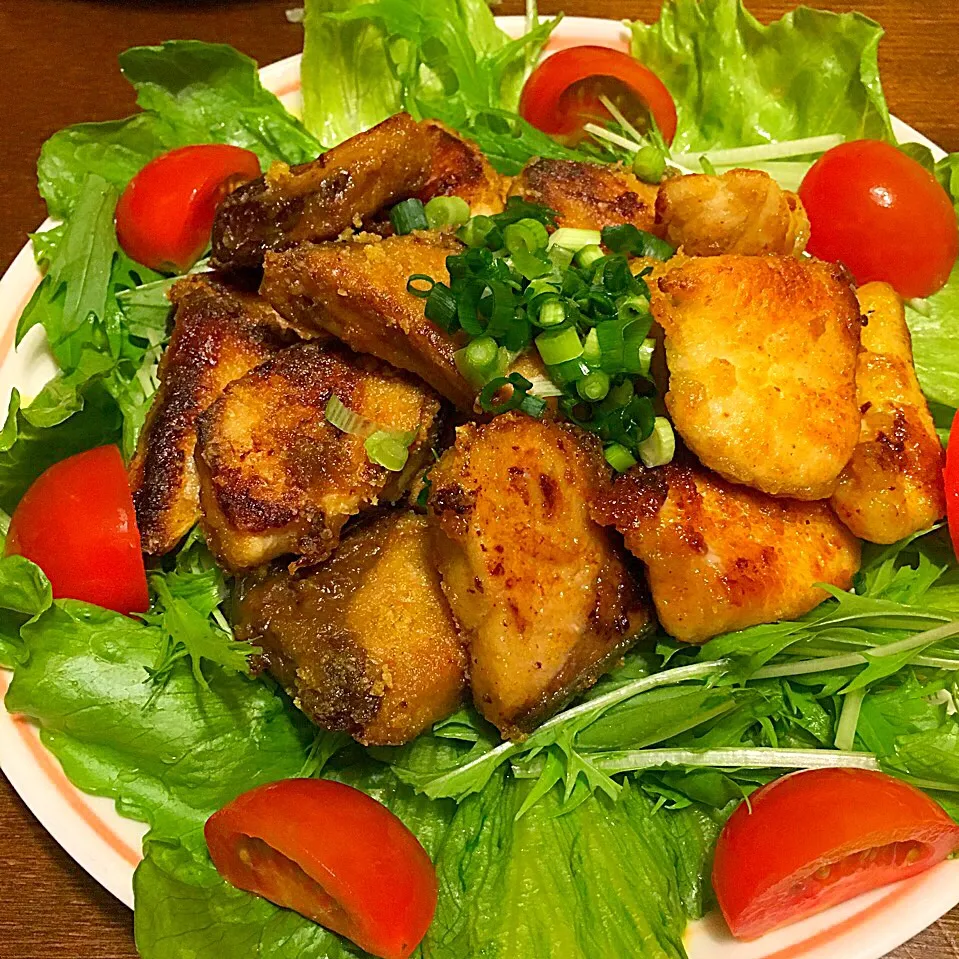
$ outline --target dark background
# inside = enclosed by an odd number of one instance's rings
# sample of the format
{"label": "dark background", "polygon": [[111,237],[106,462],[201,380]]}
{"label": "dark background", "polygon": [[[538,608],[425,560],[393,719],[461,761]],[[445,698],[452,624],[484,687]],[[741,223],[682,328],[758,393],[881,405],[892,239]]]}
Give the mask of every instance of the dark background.
{"label": "dark background", "polygon": [[[193,38],[230,43],[265,64],[298,52],[302,46],[301,27],[287,23],[284,12],[298,0],[239,0],[235,2],[135,0],[0,0],[0,271],[4,270],[46,213],[35,186],[35,162],[42,140],[61,127],[82,120],[102,120],[125,116],[134,110],[133,93],[117,71],[116,56],[126,47],[176,38]],[[131,914],[97,885],[53,843],[0,776],[0,959],[134,959]],[[811,6],[860,11],[881,21],[888,32],[879,50],[883,81],[891,110],[951,152],[959,150],[959,4],[954,0],[862,0],[853,4],[812,0]],[[654,19],[659,0],[543,0],[542,12],[622,18]],[[959,909],[893,954],[898,959],[959,959]],[[792,6],[778,0],[746,0],[761,21],[775,19]],[[522,0],[507,0],[495,8],[502,14],[522,13]]]}

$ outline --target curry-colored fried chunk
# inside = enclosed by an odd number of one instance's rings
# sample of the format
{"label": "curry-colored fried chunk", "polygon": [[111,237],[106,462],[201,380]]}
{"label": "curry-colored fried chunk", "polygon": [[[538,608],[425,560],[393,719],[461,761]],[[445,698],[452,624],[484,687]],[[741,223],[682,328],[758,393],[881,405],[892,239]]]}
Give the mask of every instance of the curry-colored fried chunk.
{"label": "curry-colored fried chunk", "polygon": [[322,728],[347,731],[363,744],[402,745],[454,711],[462,700],[466,685],[466,652],[440,587],[438,574],[430,556],[427,518],[397,511],[350,529],[331,559],[319,567],[299,575],[277,570],[245,593],[239,605],[237,635],[258,645],[263,651],[259,661],[292,696],[297,706]]}
{"label": "curry-colored fried chunk", "polygon": [[666,357],[670,378],[666,404],[679,434],[704,464],[727,478],[772,494],[814,500],[830,496],[858,441],[860,421],[855,379],[861,325],[857,300],[840,266],[789,256],[754,257],[726,255],[706,258],[674,258],[650,280],[652,311],[665,332]]}
{"label": "curry-colored fried chunk", "polygon": [[616,527],[624,535],[628,549],[646,565],[649,584],[659,620],[668,633],[684,642],[701,643],[716,635],[762,623],[794,619],[818,605],[828,594],[814,585],[821,582],[848,589],[860,562],[860,545],[825,503],[779,499],[726,481],[689,459],[648,471],[636,467],[620,477],[593,502],[592,515],[599,522]]}
{"label": "curry-colored fried chunk", "polygon": [[280,319],[268,304],[256,294],[232,285],[216,274],[206,273],[183,278],[172,287],[169,296],[176,309],[173,331],[159,368],[160,386],[147,417],[130,468],[130,479],[143,551],[150,555],[161,555],[172,550],[199,518],[199,486],[194,463],[197,418],[220,394],[228,384],[248,372],[284,345],[273,331]]}
{"label": "curry-colored fried chunk", "polygon": [[669,243],[691,256],[780,254],[800,254],[804,249],[809,237],[809,222],[799,197],[794,193],[782,190],[773,178],[762,171],[735,169],[718,176],[694,174],[667,179],[660,185],[656,201],[657,229]]}
{"label": "curry-colored fried chunk", "polygon": [[334,238],[390,203],[416,193],[426,183],[431,167],[431,144],[423,127],[402,112],[336,146],[312,162],[291,167],[279,162],[273,164],[265,175],[239,187],[219,204],[213,229],[213,263],[224,269],[253,268],[260,266],[267,251],[285,249],[303,241],[320,241]]}
{"label": "curry-colored fried chunk", "polygon": [[[205,529],[210,547],[224,565],[233,570],[248,569],[289,553],[302,557],[300,566],[328,558],[338,542],[341,528],[350,517],[378,503],[399,500],[428,453],[439,409],[438,399],[423,385],[366,357],[351,355],[339,347],[309,343],[290,347],[231,385],[200,419],[196,454]],[[343,432],[325,420],[326,405],[334,393],[347,408],[387,430],[413,433],[408,462],[402,472],[392,472],[370,461],[363,437]]]}
{"label": "curry-colored fried chunk", "polygon": [[640,589],[628,569],[625,553],[588,514],[587,499],[608,475],[597,441],[567,426],[537,420],[518,413],[501,415],[484,425],[469,424],[458,429],[456,442],[430,471],[429,511],[435,530],[436,555],[446,596],[469,644],[473,695],[477,708],[508,737],[520,736],[600,677],[650,622],[650,613]]}
{"label": "curry-colored fried chunk", "polygon": [[432,151],[429,178],[417,195],[425,202],[437,196],[459,196],[469,204],[473,215],[492,215],[503,210],[510,181],[495,170],[475,143],[461,137],[438,121],[430,120],[422,122]]}
{"label": "curry-colored fried chunk", "polygon": [[946,514],[942,474],[944,453],[913,365],[911,341],[901,300],[889,284],[874,282],[861,287],[857,294],[866,323],[862,331],[862,351],[858,358],[857,391],[862,417],[858,446],[840,477],[839,484],[831,502],[838,515],[859,538],[887,545],[928,527]]}
{"label": "curry-colored fried chunk", "polygon": [[262,293],[303,337],[328,331],[358,352],[371,354],[418,375],[461,409],[471,410],[476,392],[456,368],[454,353],[463,343],[461,338],[450,336],[425,317],[425,301],[407,291],[410,275],[423,274],[439,282],[449,282],[446,258],[463,250],[462,243],[449,236],[423,233],[379,239],[368,237],[350,241],[303,246],[266,257]]}
{"label": "curry-colored fried chunk", "polygon": [[617,165],[583,163],[565,160],[535,159],[530,161],[513,182],[509,194],[553,209],[558,215],[558,226],[598,230],[606,226],[628,223],[646,231],[654,231],[657,187],[642,182],[631,172]]}

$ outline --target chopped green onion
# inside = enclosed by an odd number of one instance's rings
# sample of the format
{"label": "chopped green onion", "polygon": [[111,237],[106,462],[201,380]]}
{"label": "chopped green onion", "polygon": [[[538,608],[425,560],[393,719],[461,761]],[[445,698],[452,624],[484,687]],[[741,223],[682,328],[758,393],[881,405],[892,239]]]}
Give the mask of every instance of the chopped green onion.
{"label": "chopped green onion", "polygon": [[549,238],[549,246],[551,250],[558,248],[565,250],[571,253],[575,253],[587,246],[598,246],[601,241],[601,232],[597,230],[562,227],[556,230]]}
{"label": "chopped green onion", "polygon": [[623,324],[617,320],[608,320],[600,323],[594,328],[600,353],[599,362],[603,369],[611,373],[619,371],[623,368],[624,354],[624,343]]}
{"label": "chopped green onion", "polygon": [[457,367],[466,379],[477,388],[484,386],[491,378],[502,372],[500,365],[500,349],[491,336],[482,336],[472,340],[463,348],[455,352],[454,359]]}
{"label": "chopped green onion", "polygon": [[659,149],[652,145],[645,145],[633,157],[633,172],[640,180],[652,184],[659,184],[664,176],[666,165],[665,158]]}
{"label": "chopped green onion", "polygon": [[620,319],[626,322],[649,316],[649,301],[647,297],[638,295],[631,295],[623,298],[617,302],[617,311]]}
{"label": "chopped green onion", "polygon": [[430,291],[425,306],[425,317],[446,331],[451,331],[457,316],[457,307],[456,300],[450,288],[446,284],[436,283]]}
{"label": "chopped green onion", "polygon": [[433,289],[437,284],[433,278],[424,274],[413,274],[408,278],[407,287],[407,292],[416,297],[425,299],[429,297]]}
{"label": "chopped green onion", "polygon": [[565,386],[571,384],[589,374],[590,370],[587,364],[578,358],[558,364],[550,365],[549,372],[551,379],[560,385]]}
{"label": "chopped green onion", "polygon": [[424,209],[425,215],[430,229],[436,230],[446,226],[464,224],[470,217],[470,206],[463,198],[454,196],[437,196],[427,202]]}
{"label": "chopped green onion", "polygon": [[393,472],[401,472],[407,463],[409,455],[409,445],[415,437],[416,433],[404,433],[392,431],[378,430],[367,437],[364,446],[368,457],[370,461]]}
{"label": "chopped green onion", "polygon": [[521,247],[512,253],[510,258],[513,266],[525,279],[532,280],[543,277],[552,272],[553,267],[549,262],[536,254]]}
{"label": "chopped green onion", "polygon": [[457,231],[456,236],[469,247],[474,248],[485,246],[488,235],[497,227],[491,217],[479,215],[471,218]]}
{"label": "chopped green onion", "polygon": [[336,394],[332,394],[326,405],[324,416],[327,422],[342,432],[355,436],[366,437],[379,429],[376,423],[357,412],[345,406]]}
{"label": "chopped green onion", "polygon": [[605,256],[599,245],[588,245],[578,250],[574,257],[574,262],[581,268],[587,268]]}
{"label": "chopped green onion", "polygon": [[583,360],[591,367],[599,367],[601,359],[601,351],[598,340],[597,329],[593,328],[588,333],[583,345]]}
{"label": "chopped green onion", "polygon": [[555,366],[580,357],[583,352],[583,344],[576,330],[570,326],[559,330],[550,330],[540,334],[536,338],[535,343],[542,359],[549,366]]}
{"label": "chopped green onion", "polygon": [[514,254],[520,250],[534,252],[546,250],[549,239],[549,235],[544,225],[538,221],[530,218],[525,218],[506,226],[504,233],[505,249]]}
{"label": "chopped green onion", "polygon": [[400,202],[391,209],[389,216],[396,234],[405,235],[417,230],[425,230],[429,227],[423,203],[418,199],[412,198]]}
{"label": "chopped green onion", "polygon": [[713,164],[706,155],[699,156],[699,164],[704,173],[713,177],[717,176],[717,172]]}
{"label": "chopped green onion", "polygon": [[529,391],[530,395],[543,398],[562,396],[564,391],[556,385],[548,376],[533,376],[529,378],[532,385]]}
{"label": "chopped green onion", "polygon": [[637,464],[637,460],[627,448],[621,444],[617,443],[613,443],[604,449],[604,455],[606,460],[612,468],[618,472],[625,472]]}
{"label": "chopped green onion", "polygon": [[640,458],[645,466],[649,468],[661,466],[671,462],[675,454],[675,434],[669,421],[664,417],[656,417],[653,426],[653,430],[649,437],[639,443],[638,450]]}
{"label": "chopped green onion", "polygon": [[610,385],[609,375],[597,369],[575,383],[577,391],[582,398],[590,402],[597,402],[605,398],[609,391]]}
{"label": "chopped green onion", "polygon": [[541,327],[546,328],[557,326],[561,324],[565,321],[566,315],[564,304],[558,299],[552,299],[543,304],[538,316],[538,322]]}
{"label": "chopped green onion", "polygon": [[624,346],[623,364],[627,373],[638,374],[648,377],[656,345],[656,340],[652,338],[638,338],[627,337]]}
{"label": "chopped green onion", "polygon": [[547,405],[545,400],[529,393],[527,393],[523,398],[519,406],[519,410],[534,418],[538,419],[542,418]]}
{"label": "chopped green onion", "polygon": [[561,273],[567,270],[572,263],[574,254],[569,250],[562,247],[553,245],[548,248],[548,257],[554,268]]}
{"label": "chopped green onion", "polygon": [[[508,377],[500,376],[490,381],[483,389],[478,398],[480,406],[486,413],[499,414],[515,410],[520,408],[532,385],[530,381],[518,373],[514,372]],[[496,395],[507,386],[513,387],[510,395],[500,402],[496,402]]]}
{"label": "chopped green onion", "polygon": [[630,224],[618,224],[606,227],[602,231],[602,242],[609,249],[615,253],[641,257],[650,257],[662,260],[668,260],[675,252],[674,248],[663,240]]}

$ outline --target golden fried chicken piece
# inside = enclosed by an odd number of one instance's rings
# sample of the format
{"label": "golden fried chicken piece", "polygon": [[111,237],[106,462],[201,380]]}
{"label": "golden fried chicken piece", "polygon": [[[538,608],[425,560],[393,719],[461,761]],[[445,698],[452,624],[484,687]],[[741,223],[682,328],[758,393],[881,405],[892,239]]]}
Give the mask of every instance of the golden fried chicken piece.
{"label": "golden fried chicken piece", "polygon": [[710,256],[724,254],[754,255],[772,253],[797,255],[803,251],[809,237],[809,222],[799,196],[783,189],[767,173],[754,170],[735,169],[718,176],[694,174],[667,179],[660,185],[655,205],[657,229],[669,243],[691,256]]}
{"label": "golden fried chicken piece", "polygon": [[849,282],[839,266],[788,256],[753,257],[728,255],[705,258],[674,258],[650,277],[651,309],[664,330],[670,381],[666,404],[679,434],[704,464],[727,478],[772,494],[810,500],[829,497],[858,440],[860,420],[855,381],[860,329],[859,307]]}
{"label": "golden fried chicken piece", "polygon": [[[324,560],[336,548],[342,526],[350,517],[376,504],[399,500],[430,450],[440,404],[427,387],[366,357],[353,356],[339,347],[310,343],[290,347],[231,385],[200,419],[196,454],[205,530],[212,551],[231,571],[254,567],[284,554],[298,554],[302,566]],[[403,472],[392,472],[368,460],[363,437],[343,432],[325,420],[325,407],[334,393],[346,407],[387,430],[415,433]]]}
{"label": "golden fried chicken piece", "polygon": [[256,665],[268,669],[310,719],[325,729],[347,731],[363,744],[399,746],[456,710],[466,689],[466,650],[460,639],[430,556],[427,518],[397,511],[351,528],[330,560],[303,575],[278,570],[245,592],[239,604],[237,636],[258,645],[263,651]]}
{"label": "golden fried chicken piece", "polygon": [[456,442],[430,471],[429,510],[435,529],[435,546],[445,594],[469,644],[473,697],[479,711],[509,738],[520,736],[593,682],[631,645],[651,620],[648,607],[628,568],[624,552],[588,515],[586,498],[608,478],[598,441],[573,428],[512,413],[498,416],[485,425],[469,424],[458,429]]}
{"label": "golden fried chicken piece", "polygon": [[186,277],[172,286],[169,296],[176,309],[173,332],[159,367],[160,386],[148,414],[130,468],[130,481],[144,553],[158,556],[171,551],[199,518],[199,485],[194,464],[197,418],[220,394],[225,387],[286,345],[274,331],[279,318],[263,298],[229,283],[217,274],[207,273]]}
{"label": "golden fried chicken piece", "polygon": [[409,276],[422,273],[439,282],[449,282],[445,258],[464,249],[452,236],[422,233],[381,239],[369,237],[339,243],[309,244],[267,257],[261,291],[294,330],[305,337],[328,331],[358,352],[371,354],[416,374],[461,409],[471,410],[476,392],[455,367],[454,353],[466,341],[445,333],[424,316],[424,300],[407,292]]}
{"label": "golden fried chicken piece", "polygon": [[857,368],[857,392],[862,418],[859,441],[830,502],[841,519],[860,538],[882,544],[890,544],[932,525],[946,513],[942,475],[944,453],[913,365],[911,342],[901,299],[887,283],[872,282],[860,287],[857,295],[866,323],[862,330],[862,347]]}
{"label": "golden fried chicken piece", "polygon": [[514,180],[509,194],[553,209],[558,215],[558,225],[562,227],[595,229],[628,222],[645,231],[654,231],[657,187],[642,182],[631,172],[617,165],[582,163],[564,160],[532,159]]}
{"label": "golden fried chicken piece", "polygon": [[472,215],[490,215],[502,212],[510,181],[495,170],[475,143],[461,137],[439,121],[427,120],[422,123],[431,147],[431,165],[428,181],[416,195],[425,202],[437,196],[457,196],[469,203]]}
{"label": "golden fried chicken piece", "polygon": [[417,193],[427,181],[431,167],[431,142],[422,126],[402,112],[336,146],[312,162],[292,167],[275,162],[264,176],[239,187],[219,204],[213,229],[213,263],[223,269],[254,268],[261,265],[266,251],[284,249],[303,241],[331,240],[388,204]]}
{"label": "golden fried chicken piece", "polygon": [[757,624],[794,619],[824,601],[826,593],[813,584],[821,582],[848,589],[860,562],[860,545],[824,502],[811,503],[775,498],[726,481],[689,458],[647,472],[637,467],[617,478],[613,485],[597,497],[590,512],[598,522],[616,527],[625,537],[627,548],[646,565],[649,585],[660,622],[667,632],[683,642],[700,643],[716,635]]}

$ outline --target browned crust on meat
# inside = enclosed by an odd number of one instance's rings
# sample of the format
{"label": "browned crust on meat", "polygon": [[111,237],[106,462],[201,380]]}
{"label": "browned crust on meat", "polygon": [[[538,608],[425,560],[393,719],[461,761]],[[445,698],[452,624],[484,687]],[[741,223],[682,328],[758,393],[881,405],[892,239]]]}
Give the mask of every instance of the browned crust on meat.
{"label": "browned crust on meat", "polygon": [[598,522],[618,528],[631,552],[646,565],[651,592],[662,626],[677,639],[698,644],[715,635],[764,623],[797,618],[827,597],[815,584],[823,582],[847,589],[861,559],[858,541],[846,530],[825,502],[806,502],[776,498],[726,481],[686,456],[653,470],[631,469],[596,497],[590,511]]}
{"label": "browned crust on meat", "polygon": [[407,114],[400,113],[340,144],[312,162],[292,167],[276,162],[265,175],[238,188],[219,205],[213,229],[213,263],[224,269],[254,268],[260,266],[267,251],[285,249],[300,242],[330,240],[395,200],[415,194],[426,182],[431,165],[430,141],[422,127]]}
{"label": "browned crust on meat", "polygon": [[411,274],[424,274],[439,282],[449,282],[446,258],[464,249],[461,244],[452,237],[425,233],[379,239],[369,237],[340,243],[306,244],[292,250],[267,256],[261,292],[300,334],[321,330],[332,334],[358,352],[372,354],[402,369],[415,373],[462,410],[471,410],[476,392],[456,368],[454,355],[464,339],[446,334],[425,317],[425,301],[410,294],[406,287]]}
{"label": "browned crust on meat", "polygon": [[130,466],[130,481],[144,553],[159,556],[171,550],[199,518],[198,485],[193,457],[197,418],[229,384],[285,345],[274,331],[280,319],[262,298],[229,283],[216,274],[198,274],[176,282],[169,294],[176,309],[173,331],[159,368],[161,384],[148,415]]}
{"label": "browned crust on meat", "polygon": [[502,211],[510,181],[496,171],[476,144],[458,135],[439,121],[429,120],[423,123],[431,150],[431,166],[428,180],[417,196],[425,202],[437,196],[458,196],[470,204],[472,215],[490,215]]}
{"label": "browned crust on meat", "polygon": [[510,194],[553,209],[558,215],[558,226],[597,229],[607,226],[628,223],[646,231],[654,231],[657,187],[646,184],[621,166],[586,163],[563,160],[535,159],[530,161],[513,182]]}
{"label": "browned crust on meat", "polygon": [[535,420],[520,414],[504,414],[483,425],[469,424],[458,429],[456,443],[431,471],[430,513],[436,529],[435,552],[449,603],[471,645],[471,676],[476,707],[508,737],[520,737],[601,675],[643,631],[651,619],[644,592],[633,577],[623,550],[588,517],[586,499],[609,479],[598,440],[567,425]]}
{"label": "browned crust on meat", "polygon": [[[213,551],[229,569],[250,568],[285,554],[298,554],[306,565],[329,557],[338,542],[341,528],[350,517],[380,501],[391,502],[401,497],[429,450],[439,411],[439,403],[429,389],[367,357],[358,357],[339,347],[309,343],[290,347],[231,385],[199,420],[197,453],[205,531]],[[344,405],[386,429],[415,433],[407,466],[401,473],[393,473],[369,461],[362,437],[346,434],[325,421],[325,407],[334,393]]]}

